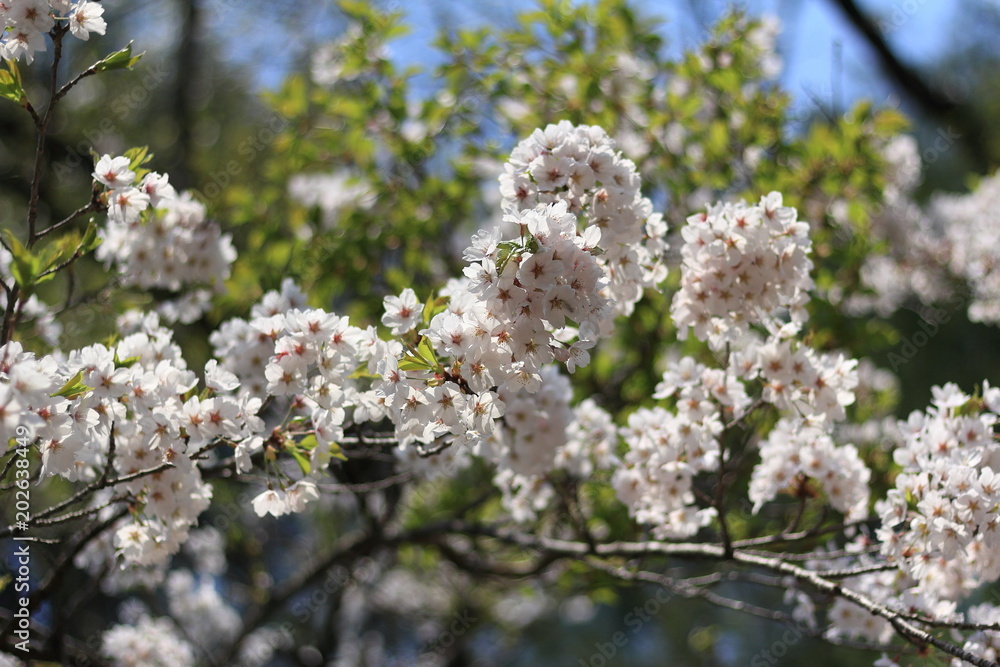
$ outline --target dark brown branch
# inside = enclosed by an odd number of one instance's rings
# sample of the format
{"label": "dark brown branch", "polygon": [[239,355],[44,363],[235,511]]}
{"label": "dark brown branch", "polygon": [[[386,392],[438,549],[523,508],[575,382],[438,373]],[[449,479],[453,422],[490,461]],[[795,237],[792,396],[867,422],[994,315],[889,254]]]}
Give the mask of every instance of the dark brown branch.
{"label": "dark brown branch", "polygon": [[319,582],[328,570],[346,561],[350,561],[365,554],[376,546],[376,542],[369,534],[351,533],[341,538],[318,562],[294,575],[278,585],[273,594],[262,603],[250,608],[244,615],[243,627],[221,659],[220,664],[228,664],[237,653],[242,641],[272,615],[282,608],[289,600],[308,587]]}
{"label": "dark brown branch", "polygon": [[35,236],[36,239],[40,239],[47,235],[56,231],[73,222],[81,216],[91,212],[99,212],[104,208],[100,202],[100,189],[96,181],[93,186],[91,199],[88,203],[71,213],[65,218],[38,232]]}
{"label": "dark brown branch", "polygon": [[832,0],[858,32],[874,50],[884,70],[901,89],[926,113],[930,116],[953,123],[957,126],[960,138],[972,158],[976,168],[981,173],[988,173],[994,162],[987,149],[987,134],[983,125],[973,114],[967,105],[959,104],[926,82],[915,69],[903,62],[888,43],[876,23],[862,12],[854,0]]}
{"label": "dark brown branch", "polygon": [[898,652],[898,647],[872,644],[827,636],[822,628],[812,628],[796,621],[792,616],[779,610],[773,610],[722,596],[698,585],[695,579],[675,580],[665,575],[644,571],[632,572],[623,568],[612,566],[597,560],[588,560],[588,565],[626,581],[653,583],[665,587],[673,593],[689,599],[698,598],[716,606],[772,621],[780,622],[793,627],[806,636],[818,638],[835,645],[864,650]]}
{"label": "dark brown branch", "polygon": [[932,645],[950,655],[961,659],[979,667],[999,667],[998,663],[981,658],[956,645],[943,640],[917,627],[901,614],[877,603],[865,595],[825,578],[821,572],[814,572],[783,561],[777,557],[768,558],[740,552],[736,552],[733,557],[737,561],[788,574],[824,593],[843,598],[864,609],[873,615],[883,618],[889,622],[900,636],[919,646]]}
{"label": "dark brown branch", "polygon": [[[30,527],[36,525],[36,521],[46,518],[76,503],[86,499],[91,494],[101,489],[159,473],[174,467],[173,463],[163,463],[158,466],[113,479],[99,479],[85,487],[69,498],[37,514],[33,515],[28,523]],[[0,530],[0,537],[6,537],[14,532],[11,526]]]}

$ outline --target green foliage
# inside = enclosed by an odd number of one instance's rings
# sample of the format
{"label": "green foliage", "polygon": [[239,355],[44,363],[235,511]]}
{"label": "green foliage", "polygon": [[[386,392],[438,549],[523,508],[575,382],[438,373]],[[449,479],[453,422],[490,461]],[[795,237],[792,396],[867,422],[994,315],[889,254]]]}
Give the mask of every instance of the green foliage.
{"label": "green foliage", "polygon": [[124,48],[107,56],[93,65],[91,69],[97,73],[116,70],[131,69],[137,64],[144,54],[144,52],[134,56],[132,54],[132,42],[129,42]]}
{"label": "green foliage", "polygon": [[24,91],[19,68],[14,60],[5,60],[4,63],[6,70],[0,70],[0,97],[8,99],[24,107],[27,101],[27,97]]}

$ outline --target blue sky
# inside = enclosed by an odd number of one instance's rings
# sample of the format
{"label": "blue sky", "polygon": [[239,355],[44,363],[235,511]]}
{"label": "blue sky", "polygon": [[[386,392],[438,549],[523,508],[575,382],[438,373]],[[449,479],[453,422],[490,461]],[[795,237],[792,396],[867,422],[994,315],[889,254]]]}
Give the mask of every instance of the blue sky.
{"label": "blue sky", "polygon": [[[757,16],[763,13],[779,16],[784,28],[778,43],[785,65],[780,82],[793,98],[796,109],[808,110],[818,101],[829,107],[837,90],[841,109],[861,97],[872,99],[878,104],[893,103],[892,92],[875,65],[871,52],[829,0],[745,0],[738,4]],[[302,57],[309,45],[333,39],[344,25],[331,18],[330,4],[317,4],[310,14],[291,17],[299,22],[299,33],[289,36],[268,28],[266,18],[247,10],[240,0],[204,0],[207,34],[224,36],[221,51],[233,62],[251,69],[255,85],[262,90],[276,88],[289,68]],[[402,65],[419,65],[428,73],[439,61],[430,44],[440,26],[511,25],[517,12],[535,7],[534,0],[379,0],[379,6],[403,9],[408,16],[411,33],[391,44],[392,56]],[[858,0],[865,12],[884,23],[888,39],[904,60],[917,66],[938,60],[954,37],[950,28],[957,3],[941,0]],[[664,18],[662,33],[672,54],[700,43],[705,31],[692,9],[709,21],[731,3],[724,0],[634,0],[639,12]],[[172,38],[163,23],[171,23],[170,3],[147,3],[135,42],[154,52],[158,44],[172,45]],[[123,0],[109,0],[109,5],[124,4]]]}
{"label": "blue sky", "polygon": [[[811,105],[810,96],[830,103],[836,75],[845,106],[858,97],[868,97],[882,103],[891,92],[873,63],[870,51],[829,0],[746,0],[738,4],[752,13],[777,15],[785,26],[779,43],[785,62],[782,83],[799,105]],[[340,27],[323,20],[303,23],[304,33],[290,43],[260,27],[260,16],[248,16],[237,0],[213,0],[206,3],[210,34],[221,28],[233,38],[226,50],[236,62],[254,63],[256,84],[262,89],[274,88],[306,43],[333,38]],[[392,43],[393,57],[403,65],[421,65],[428,72],[438,62],[430,44],[440,25],[473,26],[488,23],[501,25],[512,24],[516,12],[535,7],[533,0],[382,0],[379,5],[405,10],[412,29],[410,34]],[[905,60],[917,65],[935,61],[943,52],[952,37],[949,27],[956,3],[940,0],[858,0],[868,14],[883,21],[889,40]],[[635,0],[641,12],[665,18],[662,32],[672,53],[693,46],[703,38],[704,30],[690,9],[695,5],[702,18],[715,16],[729,3],[719,0]],[[840,48],[842,67],[836,67],[834,53]]]}
{"label": "blue sky", "polygon": [[[881,76],[868,48],[829,0],[754,0],[740,4],[752,14],[770,14],[780,17],[784,28],[778,45],[786,62],[781,84],[793,95],[796,106],[812,106],[812,97],[830,104],[836,88],[840,90],[844,107],[862,96],[884,103],[892,92]],[[918,65],[929,63],[940,57],[952,36],[946,27],[951,24],[955,3],[938,0],[861,0],[863,10],[882,21],[889,41],[905,61]],[[504,24],[512,22],[515,12],[534,7],[532,0],[482,0],[475,2],[452,0],[409,0],[404,7],[415,30],[392,45],[393,54],[400,63],[423,64],[429,69],[435,64],[429,45],[437,26],[445,19],[453,25],[472,26],[485,23]],[[661,30],[672,53],[695,46],[703,38],[704,30],[690,9],[694,3],[684,1],[647,0],[635,2],[640,11],[666,19]],[[728,2],[701,2],[703,14],[711,18]],[[836,65],[838,48],[840,65]]]}

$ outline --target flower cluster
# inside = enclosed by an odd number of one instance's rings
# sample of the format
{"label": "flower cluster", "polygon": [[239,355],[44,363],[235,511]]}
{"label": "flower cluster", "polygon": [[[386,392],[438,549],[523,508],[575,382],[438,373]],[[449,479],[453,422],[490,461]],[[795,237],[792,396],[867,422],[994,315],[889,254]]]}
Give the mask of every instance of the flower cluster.
{"label": "flower cluster", "polygon": [[676,398],[676,414],[662,407],[639,409],[629,417],[627,425],[619,430],[629,449],[624,458],[624,466],[617,470],[612,481],[619,499],[629,507],[630,512],[640,523],[651,524],[657,537],[684,537],[692,535],[715,516],[715,509],[697,509],[692,486],[693,477],[701,472],[713,470],[719,465],[720,448],[718,439],[724,430],[723,414],[737,418],[743,415],[750,403],[743,383],[731,373],[707,367],[688,356],[670,364],[656,388],[654,399]]}
{"label": "flower cluster", "polygon": [[630,449],[624,456],[624,466],[616,470],[612,482],[619,500],[627,506],[631,515],[640,523],[652,525],[657,538],[681,538],[691,536],[716,516],[715,508],[698,509],[691,482],[697,473],[714,467],[719,457],[719,447],[716,437],[722,430],[716,407],[708,400],[708,410],[675,415],[661,407],[639,409],[629,417],[627,426],[621,429],[621,435]]}
{"label": "flower cluster", "polygon": [[[681,288],[673,298],[671,312],[681,338],[685,338],[689,330],[693,330],[696,337],[718,348],[746,333],[751,325],[762,325],[773,331],[782,330],[782,335],[792,335],[806,318],[804,307],[814,286],[810,274],[812,263],[808,256],[811,246],[808,234],[808,223],[798,221],[795,209],[783,206],[781,194],[773,192],[761,198],[759,205],[720,203],[709,207],[706,212],[691,216],[682,231],[684,240]],[[785,309],[790,312],[791,322],[783,327],[780,316]]]}
{"label": "flower cluster", "polygon": [[[845,312],[856,315],[873,311],[883,317],[889,316],[915,295],[924,305],[945,299],[951,291],[946,270],[949,252],[933,219],[913,198],[922,176],[920,157],[916,140],[910,135],[900,135],[885,144],[881,150],[886,169],[886,183],[882,193],[882,206],[872,211],[865,233],[871,241],[883,243],[887,249],[886,254],[870,253],[865,256],[858,275],[864,289],[846,295],[843,305]],[[849,201],[840,198],[829,207],[834,220],[843,227],[849,228]]]}
{"label": "flower cluster", "polygon": [[[979,630],[967,637],[963,648],[973,654],[988,660],[996,662],[1000,656],[1000,632],[993,630]],[[1000,627],[1000,607],[990,603],[984,603],[971,607],[967,612],[967,618],[970,623]],[[961,667],[962,661],[956,659],[951,662],[952,667]]]}
{"label": "flower cluster", "polygon": [[848,521],[864,519],[868,512],[869,484],[871,473],[859,456],[857,449],[852,445],[837,446],[825,429],[806,420],[781,419],[760,446],[761,463],[754,468],[750,482],[749,495],[755,513],[767,502],[774,499],[780,492],[788,490],[799,498],[809,494],[808,481],[813,480],[820,484],[831,506],[845,515]]}
{"label": "flower cluster", "polygon": [[[37,358],[33,353],[25,351],[19,342],[14,341],[0,347],[0,441],[7,443],[16,437],[18,427],[24,427],[32,435],[40,438],[43,443],[56,443],[57,449],[68,438],[72,449],[81,446],[78,423],[68,413],[70,401],[60,396],[53,396],[69,376],[64,377],[59,372],[56,362],[50,357]],[[87,422],[90,418],[89,412],[82,421]],[[43,466],[48,464],[43,458]]]}
{"label": "flower cluster", "polygon": [[954,383],[933,388],[932,406],[925,412],[915,412],[898,425],[902,439],[892,456],[903,469],[886,498],[875,505],[882,524],[877,533],[885,556],[899,561],[901,569],[919,583],[921,589],[942,599],[957,600],[982,582],[996,580],[1000,575],[1000,455],[996,445],[994,431],[1000,409],[1000,390],[984,382],[982,399],[964,394]]}
{"label": "flower cluster", "polygon": [[[698,337],[726,351],[722,368],[709,368],[689,356],[670,363],[652,398],[674,401],[673,412],[661,406],[634,411],[621,433],[629,449],[612,481],[619,498],[639,522],[653,525],[656,536],[688,537],[713,519],[714,508],[698,508],[692,486],[695,475],[716,470],[720,464],[720,440],[747,415],[754,402],[769,404],[785,415],[761,446],[761,461],[753,470],[750,491],[755,511],[789,486],[804,486],[809,478],[822,485],[832,506],[850,517],[863,517],[867,508],[867,482],[871,475],[853,446],[836,447],[830,435],[835,421],[844,419],[858,383],[857,362],[840,354],[818,353],[794,338],[798,324],[781,324],[779,309],[790,308],[793,322],[805,320],[803,308],[811,289],[808,225],[797,221],[794,209],[782,207],[779,193],[771,193],[757,206],[717,204],[706,214],[692,216],[682,232],[685,241],[680,289],[671,310],[680,331],[693,328]],[[753,324],[764,325],[769,335],[765,340],[749,327]]]}
{"label": "flower cluster", "polygon": [[[230,267],[236,256],[230,237],[222,234],[218,225],[206,219],[206,207],[187,193],[177,194],[166,176],[150,171],[136,184],[137,175],[128,157],[104,156],[96,163],[93,178],[105,187],[109,217],[106,227],[101,230],[102,242],[95,255],[108,265],[117,264],[124,284],[147,288],[164,288],[175,292],[191,285],[208,285],[218,290],[230,274]],[[200,297],[173,304],[162,314],[172,314],[182,321],[194,321],[207,306],[207,297]]]}
{"label": "flower cluster", "polygon": [[658,284],[667,274],[661,259],[667,248],[665,238],[666,226],[659,214],[653,213],[651,201],[641,196],[640,179],[633,163],[615,151],[614,143],[600,127],[562,123],[537,130],[515,148],[500,178],[500,188],[504,204],[523,210],[537,209],[562,201],[568,213],[579,217],[579,222],[587,228],[597,230],[603,253],[596,261],[607,281],[605,293],[615,314],[629,314],[645,288]]}
{"label": "flower cluster", "polygon": [[213,347],[215,356],[223,368],[236,375],[240,382],[240,392],[252,396],[265,396],[268,382],[265,373],[268,361],[274,353],[274,343],[281,330],[279,326],[280,315],[294,309],[306,308],[306,296],[290,278],[282,281],[281,289],[267,292],[251,310],[250,319],[235,318],[225,321],[210,335],[209,340]]}
{"label": "flower cluster", "polygon": [[[43,476],[61,475],[70,479],[95,479],[111,466],[124,481],[114,485],[115,491],[134,499],[138,510],[116,530],[116,546],[129,562],[148,563],[160,561],[176,551],[211,500],[211,488],[204,483],[194,457],[221,439],[233,442],[243,440],[264,427],[256,415],[262,403],[259,398],[231,396],[238,380],[211,361],[205,368],[207,391],[199,396],[193,393],[199,378],[188,368],[169,330],[161,327],[155,315],[127,318],[119,328],[124,337],[112,347],[96,344],[71,352],[62,363],[48,356],[40,361],[14,341],[0,348],[0,437],[12,437],[18,425],[29,429],[41,453]],[[147,472],[164,464],[170,464],[152,475]]]}
{"label": "flower cluster", "polygon": [[147,667],[172,667],[176,665],[196,665],[194,648],[168,618],[152,618],[145,615],[127,624],[116,625],[103,634],[102,643],[102,654],[110,659],[115,667],[129,667],[135,665],[143,665]]}
{"label": "flower cluster", "polygon": [[550,478],[555,471],[564,471],[576,480],[590,479],[595,469],[608,469],[619,463],[614,451],[617,440],[616,430],[609,414],[590,399],[571,409],[572,389],[568,378],[552,364],[542,368],[540,389],[532,395],[522,388],[512,395],[502,390],[499,395],[506,405],[503,430],[496,432],[487,453],[498,469],[493,482],[503,492],[503,502],[515,521],[533,520],[538,512],[547,508],[555,495]]}
{"label": "flower cluster", "polygon": [[65,21],[70,34],[79,39],[86,41],[92,32],[102,35],[106,32],[106,23],[103,18],[104,8],[98,2],[62,0],[7,0],[0,5],[0,60],[18,60],[23,57],[28,64],[32,63],[36,52],[45,52],[47,47],[44,35],[61,23]]}
{"label": "flower cluster", "polygon": [[772,337],[759,346],[751,346],[737,358],[749,363],[752,350],[757,359],[740,368],[746,380],[759,376],[763,384],[762,399],[789,413],[823,417],[830,421],[844,420],[846,416],[845,407],[855,402],[854,390],[858,383],[857,360],[847,358],[841,353],[820,353],[798,342]]}
{"label": "flower cluster", "polygon": [[562,201],[536,210],[513,212],[503,217],[521,228],[521,239],[502,242],[499,230],[478,233],[464,255],[471,265],[464,270],[468,280],[463,288],[471,295],[469,311],[460,318],[457,313],[439,315],[422,334],[434,340],[439,351],[449,356],[482,362],[483,371],[473,371],[473,387],[499,385],[510,379],[525,387],[536,386],[539,367],[554,359],[567,364],[569,370],[589,364],[589,349],[612,329],[613,311],[609,301],[602,293],[606,280],[595,253],[604,247],[600,230],[591,226],[578,235],[575,218]]}
{"label": "flower cluster", "polygon": [[954,274],[968,281],[972,294],[968,309],[969,318],[973,321],[992,323],[1000,323],[1000,224],[996,212],[1000,202],[1000,171],[984,179],[973,192],[965,195],[939,196],[933,201],[932,212],[945,232],[947,244],[951,251],[949,267]]}

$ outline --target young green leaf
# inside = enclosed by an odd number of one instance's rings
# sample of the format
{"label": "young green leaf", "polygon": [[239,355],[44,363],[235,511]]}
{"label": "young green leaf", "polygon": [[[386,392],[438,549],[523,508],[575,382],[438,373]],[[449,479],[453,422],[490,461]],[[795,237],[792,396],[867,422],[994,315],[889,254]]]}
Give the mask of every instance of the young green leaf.
{"label": "young green leaf", "polygon": [[340,446],[336,443],[332,443],[330,446],[330,453],[332,457],[343,461],[347,461],[348,457],[344,454]]}
{"label": "young green leaf", "polygon": [[82,371],[79,371],[66,382],[60,390],[50,395],[53,397],[63,397],[72,400],[93,389],[82,381],[83,376]]}
{"label": "young green leaf", "polygon": [[7,245],[10,249],[13,259],[10,270],[18,285],[26,292],[30,291],[37,281],[39,270],[39,259],[23,246],[10,230],[5,229],[2,232]]}
{"label": "young green leaf", "polygon": [[[8,99],[17,103],[23,106],[27,99],[21,84],[19,76],[15,74],[16,70],[12,71],[8,71],[0,70],[0,97]],[[14,67],[12,61],[8,61],[8,66]]]}
{"label": "young green leaf", "polygon": [[91,68],[96,72],[100,72],[124,69],[131,69],[139,60],[144,54],[144,52],[132,57],[132,42],[130,41],[128,45],[119,51],[111,54],[94,64]]}
{"label": "young green leaf", "polygon": [[311,464],[309,458],[304,455],[297,447],[289,447],[287,449],[298,464],[304,474],[307,475],[311,472]]}

